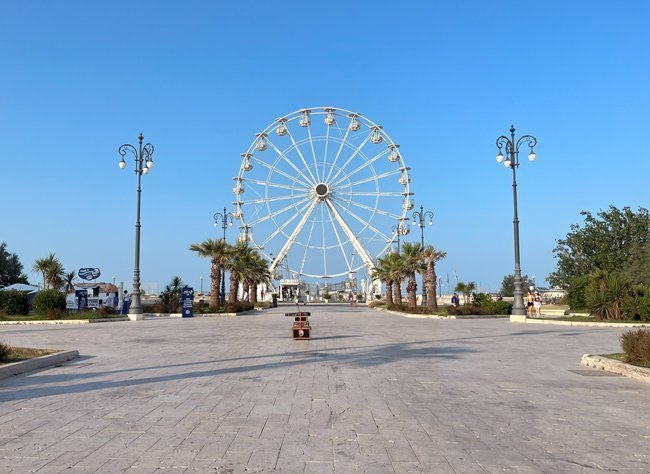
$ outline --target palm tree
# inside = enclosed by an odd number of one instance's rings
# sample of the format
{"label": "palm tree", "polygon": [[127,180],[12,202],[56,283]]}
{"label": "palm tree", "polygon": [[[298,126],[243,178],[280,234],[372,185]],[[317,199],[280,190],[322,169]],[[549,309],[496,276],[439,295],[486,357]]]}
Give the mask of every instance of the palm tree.
{"label": "palm tree", "polygon": [[392,287],[393,283],[392,276],[388,268],[387,257],[377,259],[377,265],[372,270],[372,279],[378,279],[385,284],[386,288],[386,305],[391,307],[394,303],[393,300],[393,296]]}
{"label": "palm tree", "polygon": [[55,254],[51,253],[47,257],[41,258],[36,260],[33,267],[33,271],[39,273],[43,274],[44,289],[49,288],[59,289],[62,285],[63,287],[65,271],[63,266],[60,261],[56,258]]}
{"label": "palm tree", "polygon": [[230,271],[230,286],[229,303],[235,303],[238,301],[237,294],[240,281],[244,280],[243,276],[248,271],[250,256],[254,251],[246,242],[239,241],[232,249],[230,253],[226,269]]}
{"label": "palm tree", "polygon": [[420,243],[414,243],[406,242],[402,244],[402,256],[404,273],[408,278],[407,288],[408,298],[408,306],[414,309],[417,305],[416,295],[417,289],[416,274],[424,271],[425,267],[422,262],[422,256],[423,248]]}
{"label": "palm tree", "polygon": [[392,283],[393,288],[392,297],[393,295],[394,304],[401,305],[402,303],[402,295],[401,291],[402,283],[402,279],[404,275],[404,262],[400,255],[396,253],[391,253],[385,257],[385,267],[389,274],[389,278]]}
{"label": "palm tree", "polygon": [[195,252],[202,257],[209,258],[211,262],[211,268],[210,277],[211,281],[210,292],[210,307],[217,307],[220,300],[220,291],[222,271],[228,263],[230,254],[232,248],[225,240],[208,238],[205,242],[191,244],[189,250]]}
{"label": "palm tree", "polygon": [[63,276],[63,281],[65,285],[66,292],[73,292],[74,290],[74,280],[76,276],[74,269],[73,271],[65,273],[64,278]]}
{"label": "palm tree", "polygon": [[471,303],[471,297],[474,292],[475,292],[476,288],[476,283],[474,282],[469,282],[465,284],[466,295],[468,304],[469,303]]}
{"label": "palm tree", "polygon": [[163,303],[168,304],[177,305],[181,302],[182,296],[182,291],[184,284],[179,276],[174,276],[171,281],[170,284],[166,285],[165,289],[163,292],[162,297]]}
{"label": "palm tree", "polygon": [[268,269],[267,262],[256,250],[252,255],[250,268],[247,276],[249,289],[249,301],[254,304],[257,302],[257,288],[259,284],[271,282],[271,275]]}
{"label": "palm tree", "polygon": [[435,263],[446,257],[446,252],[442,251],[438,251],[431,245],[427,245],[422,252],[422,258],[425,266],[425,270],[423,274],[423,283],[426,289],[427,299],[427,307],[434,311],[438,311],[437,298],[437,294],[436,290],[437,286],[437,278],[435,270]]}

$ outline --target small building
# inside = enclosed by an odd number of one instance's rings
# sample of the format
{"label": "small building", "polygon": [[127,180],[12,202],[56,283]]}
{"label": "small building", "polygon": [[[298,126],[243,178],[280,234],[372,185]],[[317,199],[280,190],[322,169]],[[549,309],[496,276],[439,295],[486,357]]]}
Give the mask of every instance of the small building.
{"label": "small building", "polygon": [[73,310],[95,309],[103,307],[108,298],[112,296],[114,303],[113,307],[117,307],[120,296],[118,287],[114,284],[101,282],[103,283],[74,283],[74,291],[69,291],[66,295],[66,310]]}

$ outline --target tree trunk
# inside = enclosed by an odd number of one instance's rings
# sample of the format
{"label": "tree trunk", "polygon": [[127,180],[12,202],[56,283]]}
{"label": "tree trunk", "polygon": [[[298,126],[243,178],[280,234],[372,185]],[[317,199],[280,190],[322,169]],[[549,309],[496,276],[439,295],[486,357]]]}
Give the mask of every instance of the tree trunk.
{"label": "tree trunk", "polygon": [[402,301],[401,284],[402,284],[401,279],[397,279],[393,281],[394,289],[394,295],[395,303],[393,303],[401,306],[402,305]]}
{"label": "tree trunk", "polygon": [[408,306],[411,308],[415,308],[417,305],[416,295],[417,289],[417,285],[414,273],[410,273],[408,283],[406,288],[408,296]]}
{"label": "tree trunk", "polygon": [[257,303],[257,289],[258,285],[256,281],[252,281],[250,285],[250,292],[251,290],[250,297],[250,302],[254,304]]}
{"label": "tree trunk", "polygon": [[219,303],[219,290],[221,282],[221,268],[214,261],[211,266],[211,276],[210,299],[209,306],[212,308],[216,308]]}
{"label": "tree trunk", "polygon": [[392,280],[388,280],[387,282],[386,280],[386,302],[387,306],[391,306],[394,304],[393,299],[393,293],[392,288],[393,282]]}
{"label": "tree trunk", "polygon": [[434,311],[438,311],[437,298],[437,277],[435,271],[435,267],[433,262],[429,262],[427,268],[425,276],[426,280],[425,284],[427,293],[427,307]]}
{"label": "tree trunk", "polygon": [[237,303],[237,295],[239,284],[239,278],[236,272],[231,271],[230,278],[230,292],[229,297],[228,299],[229,303]]}
{"label": "tree trunk", "polygon": [[243,280],[242,291],[242,301],[249,302],[250,302],[250,290],[249,292],[250,286],[248,278]]}

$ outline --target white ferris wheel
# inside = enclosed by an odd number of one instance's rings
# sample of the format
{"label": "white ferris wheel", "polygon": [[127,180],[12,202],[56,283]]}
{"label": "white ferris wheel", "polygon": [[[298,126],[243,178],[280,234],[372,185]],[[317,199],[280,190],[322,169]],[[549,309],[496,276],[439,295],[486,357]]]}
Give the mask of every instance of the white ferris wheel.
{"label": "white ferris wheel", "polygon": [[316,278],[351,277],[364,267],[373,269],[375,259],[390,249],[398,231],[402,236],[408,233],[406,212],[413,208],[409,169],[402,158],[399,147],[381,127],[356,112],[328,107],[318,107],[296,111],[277,119],[258,134],[242,157],[242,161],[233,190],[236,196],[234,216],[241,220],[240,239],[250,241],[271,263],[270,269],[273,274],[280,265],[288,269],[292,278]]}

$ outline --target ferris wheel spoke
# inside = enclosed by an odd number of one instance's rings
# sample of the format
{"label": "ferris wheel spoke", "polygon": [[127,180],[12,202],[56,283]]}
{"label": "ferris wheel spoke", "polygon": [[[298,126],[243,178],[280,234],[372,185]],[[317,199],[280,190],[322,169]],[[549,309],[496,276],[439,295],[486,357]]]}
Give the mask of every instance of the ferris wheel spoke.
{"label": "ferris wheel spoke", "polygon": [[295,241],[296,238],[304,226],[304,225],[312,213],[319,201],[315,198],[311,203],[294,230],[287,240],[287,241],[277,255],[275,261],[271,265],[269,269],[272,274],[278,262],[282,261]]}
{"label": "ferris wheel spoke", "polygon": [[[299,181],[308,188],[311,186],[309,178],[290,160],[286,156],[283,152],[279,149],[267,138],[267,143],[275,150],[277,154],[293,168],[306,182]],[[263,164],[271,169],[275,169],[275,171],[282,175],[279,170],[271,165],[264,163]]]}
{"label": "ferris wheel spoke", "polygon": [[368,177],[358,181],[346,184],[337,188],[337,190],[345,189],[357,185],[362,184],[373,181],[377,181],[384,178],[403,173],[398,169],[387,172],[373,176]]}
{"label": "ferris wheel spoke", "polygon": [[396,219],[399,219],[403,216],[386,211],[353,201],[349,199],[346,199],[339,197],[337,199],[341,200],[361,209],[362,209],[388,217]]}
{"label": "ferris wheel spoke", "polygon": [[321,216],[322,238],[323,243],[322,247],[323,255],[324,274],[327,275],[327,257],[326,244],[325,223],[324,210],[322,205],[321,208]]}
{"label": "ferris wheel spoke", "polygon": [[403,192],[365,192],[347,191],[343,191],[338,194],[343,194],[349,196],[367,196],[376,197],[374,196],[383,197],[400,197],[404,196]]}
{"label": "ferris wheel spoke", "polygon": [[325,202],[332,212],[337,222],[352,244],[360,258],[361,258],[368,267],[374,267],[374,263],[366,250],[349,227],[348,226],[343,218],[336,208],[333,202],[327,200],[323,202]]}
{"label": "ferris wheel spoke", "polygon": [[292,217],[280,226],[274,231],[263,241],[261,245],[264,246],[284,230],[288,226],[300,215],[310,206],[311,202],[306,202]]}
{"label": "ferris wheel spoke", "polygon": [[307,191],[309,189],[302,186],[299,187],[286,185],[277,183],[273,183],[268,181],[264,181],[253,179],[248,178],[244,178],[242,181],[249,183],[257,184],[263,186],[293,190],[303,190]]}
{"label": "ferris wheel spoke", "polygon": [[338,203],[334,202],[331,206],[335,209],[334,204],[338,205],[342,211],[349,215],[360,223],[365,227],[370,229],[386,241],[390,238],[370,224],[370,222],[364,220],[352,211],[342,206]]}
{"label": "ferris wheel spoke", "polygon": [[348,173],[344,173],[345,177],[341,178],[336,182],[332,183],[332,186],[335,186],[344,180],[348,179],[353,175],[369,166],[376,161],[385,155],[389,153],[390,149],[387,149],[379,153],[372,158],[366,161],[352,171]]}
{"label": "ferris wheel spoke", "polygon": [[341,173],[356,156],[362,149],[370,139],[371,135],[372,134],[368,134],[368,135],[357,148],[356,146],[355,150],[352,154],[346,161],[344,164],[336,173],[331,179],[330,183],[331,182],[335,181]]}
{"label": "ferris wheel spoke", "polygon": [[[302,181],[291,175],[263,161],[253,156],[253,160],[272,171],[278,174],[291,180],[296,183],[299,183],[302,187],[309,188],[311,185],[307,182]],[[278,151],[278,152],[299,174],[308,181],[310,179],[304,175],[293,163],[286,159],[282,153]],[[272,144],[270,145],[275,148]]]}
{"label": "ferris wheel spoke", "polygon": [[342,254],[348,268],[348,272],[351,272],[352,267],[351,266],[351,262],[348,261],[347,255],[345,252],[344,245],[341,240],[341,239],[334,223],[336,221],[333,217],[329,207],[326,207],[328,215],[332,224],[332,227],[340,248]]}
{"label": "ferris wheel spoke", "polygon": [[307,258],[307,254],[310,247],[312,237],[314,229],[316,222],[315,218],[312,222],[307,242],[305,246],[305,248],[302,261],[300,268],[300,273],[302,274],[304,270],[305,263]]}
{"label": "ferris wheel spoke", "polygon": [[295,203],[293,203],[269,214],[263,216],[255,221],[248,223],[248,225],[253,226],[273,218],[289,210],[293,209],[297,206],[310,199],[310,197],[306,197],[301,200]]}
{"label": "ferris wheel spoke", "polygon": [[329,140],[329,138],[331,126],[327,126],[326,133],[325,147],[323,159],[323,170],[322,175],[323,181],[325,178],[326,166],[328,150]]}
{"label": "ferris wheel spoke", "polygon": [[350,129],[348,126],[345,133],[339,146],[337,153],[331,165],[326,178],[325,177],[325,182],[329,182],[329,179],[334,169],[342,150],[343,150],[343,147],[347,140],[348,134],[349,136]]}
{"label": "ferris wheel spoke", "polygon": [[321,181],[317,161],[314,145],[311,130],[311,125],[310,123],[307,127],[310,146],[311,148],[313,158],[314,168],[319,182]]}
{"label": "ferris wheel spoke", "polygon": [[296,142],[288,127],[287,130],[287,134],[289,137],[294,147],[302,161],[307,171],[311,177],[313,181],[313,185],[314,184],[318,183],[318,180],[316,179],[311,171],[309,166],[306,161],[302,152]]}
{"label": "ferris wheel spoke", "polygon": [[270,198],[262,197],[258,199],[247,201],[240,201],[242,205],[249,204],[260,204],[268,202],[273,202],[304,197],[308,195],[307,191],[302,193],[300,193],[289,195],[279,196]]}

